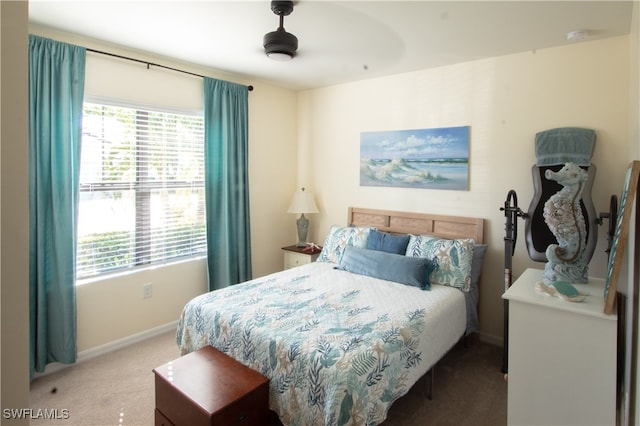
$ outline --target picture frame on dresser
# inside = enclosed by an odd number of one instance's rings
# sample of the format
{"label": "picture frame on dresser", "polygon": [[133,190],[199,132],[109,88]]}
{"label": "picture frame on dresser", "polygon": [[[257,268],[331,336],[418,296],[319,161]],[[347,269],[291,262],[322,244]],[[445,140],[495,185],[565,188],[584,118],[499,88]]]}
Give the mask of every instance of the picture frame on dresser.
{"label": "picture frame on dresser", "polygon": [[604,306],[604,313],[609,315],[613,313],[616,299],[617,285],[628,238],[629,224],[638,186],[638,181],[640,178],[640,161],[632,161],[627,170],[620,201],[619,210],[613,238],[608,263],[604,294],[605,303]]}

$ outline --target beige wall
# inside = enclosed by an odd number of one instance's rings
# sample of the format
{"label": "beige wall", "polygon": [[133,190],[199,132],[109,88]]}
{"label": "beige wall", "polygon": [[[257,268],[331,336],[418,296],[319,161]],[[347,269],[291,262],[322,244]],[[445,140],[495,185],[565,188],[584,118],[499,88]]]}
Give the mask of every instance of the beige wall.
{"label": "beige wall", "polygon": [[[598,211],[606,211],[610,194],[619,193],[629,153],[629,38],[619,38],[518,54],[297,93],[250,81],[256,88],[250,95],[250,175],[254,277],[279,270],[283,259],[279,248],[295,239],[294,217],[285,213],[289,200],[296,186],[305,186],[315,193],[321,214],[312,215],[309,239],[321,243],[331,223],[345,223],[347,206],[355,206],[476,216],[487,218],[486,239],[491,246],[484,271],[481,304],[482,337],[499,343],[502,338],[502,316],[504,216],[499,210],[509,189],[516,189],[522,209],[526,210],[533,193],[529,167],[535,162],[533,138],[537,131],[560,126],[594,127],[598,135],[593,162],[599,168],[592,197]],[[202,259],[191,263],[133,274],[80,286],[78,293],[79,351],[84,351],[176,320],[185,301],[206,289],[206,268]],[[471,174],[469,191],[446,191],[359,187],[359,131],[457,126],[471,125]],[[201,105],[201,82],[191,77],[89,53],[86,93],[117,97],[135,97],[137,101],[176,104],[189,108]],[[516,276],[527,267],[543,267],[529,260],[524,247],[524,225],[520,222],[520,238],[513,263]],[[600,230],[599,246],[590,267],[593,275],[604,276],[604,233]],[[159,98],[156,90],[145,91],[138,83],[128,88],[126,81],[140,81],[139,72],[148,81],[173,89]],[[113,51],[93,42],[39,31],[43,35],[87,46]],[[142,284],[154,283],[153,299],[142,299]],[[167,58],[142,58],[167,64]],[[118,52],[141,58],[140,52]]]}
{"label": "beige wall", "polygon": [[640,1],[634,1],[632,16],[629,48],[630,66],[630,84],[629,93],[630,115],[629,131],[630,133],[630,159],[640,159]]}
{"label": "beige wall", "polygon": [[[533,136],[536,131],[556,126],[575,125],[595,128],[599,134],[594,162],[599,170],[593,196],[598,211],[606,210],[609,194],[619,193],[625,166],[640,153],[638,106],[639,102],[638,5],[635,1],[631,43],[623,38],[508,56],[300,93],[296,93],[250,81],[257,89],[250,94],[250,170],[254,275],[258,276],[281,268],[282,256],[278,248],[296,239],[292,216],[283,213],[296,186],[304,185],[318,193],[317,201],[322,212],[312,217],[310,238],[321,243],[330,223],[345,223],[347,205],[448,213],[455,212],[487,218],[487,240],[492,246],[483,276],[482,329],[486,338],[501,338],[502,248],[504,219],[499,210],[508,189],[516,189],[524,209],[531,198],[531,182],[528,170],[533,161]],[[0,6],[0,80],[2,91],[0,138],[2,187],[0,313],[1,318],[0,387],[2,408],[28,407],[28,282],[26,244],[28,232],[26,194],[22,189],[26,184],[26,65],[27,3],[1,1]],[[357,179],[359,131],[470,124],[472,132],[471,189],[467,192],[360,188]],[[134,300],[140,297],[138,284],[146,279],[127,284],[127,278],[113,287],[131,287],[100,300],[105,287],[84,287],[78,292],[85,300],[79,310],[98,306],[102,313],[112,307],[111,315],[121,315],[120,306],[132,299],[133,310],[149,308]],[[514,263],[517,274],[530,265],[522,243],[523,225]],[[603,273],[602,230],[593,269],[595,275]],[[132,329],[114,334],[111,329],[86,347],[133,333]],[[154,291],[154,301],[175,296],[175,288]],[[197,261],[189,274],[198,274],[202,267]],[[163,310],[164,302],[157,302],[150,310]],[[212,77],[227,78],[224,74],[206,70]],[[135,323],[130,311],[122,315]],[[145,320],[144,328],[154,324]]]}
{"label": "beige wall", "polygon": [[[0,83],[2,96],[0,101],[1,217],[0,233],[2,237],[0,276],[0,395],[2,409],[29,408],[29,350],[28,256],[29,222],[27,211],[28,207],[28,140],[28,57],[26,24],[28,11],[26,2],[11,2],[1,1],[0,6]],[[28,421],[13,420],[0,418],[2,424],[28,424]]]}
{"label": "beige wall", "polygon": [[[639,107],[633,97],[633,70],[637,71],[638,57],[628,36],[557,48],[540,50],[296,93],[257,82],[234,80],[257,87],[250,95],[250,174],[254,276],[277,271],[283,262],[279,247],[295,240],[294,217],[285,213],[291,195],[297,186],[306,186],[315,193],[321,213],[311,216],[310,240],[321,242],[331,223],[345,224],[347,206],[355,206],[478,216],[486,218],[486,239],[491,246],[485,266],[481,302],[482,338],[499,342],[502,337],[503,246],[504,217],[499,210],[509,189],[516,189],[522,208],[526,210],[533,193],[529,167],[535,162],[533,139],[537,131],[560,126],[581,126],[595,129],[598,135],[593,162],[599,168],[592,196],[598,212],[607,210],[610,195],[619,193],[626,165],[638,150],[630,142],[638,133],[637,117],[633,123],[633,109]],[[455,126],[471,125],[471,168],[470,191],[443,191],[360,187],[358,182],[359,132],[364,131]],[[203,290],[204,263],[196,261],[187,273],[179,266],[175,273],[164,271],[163,278],[140,275],[111,282],[89,284],[78,289],[82,351],[170,321],[188,297]],[[516,276],[528,267],[543,267],[529,260],[524,247],[524,224],[520,222],[514,269]],[[174,63],[165,58],[145,57],[141,52],[123,52],[132,56],[234,81],[233,77]],[[604,276],[604,231],[600,228],[598,249],[590,266],[593,275]],[[53,34],[37,28],[31,32],[83,45],[114,51],[93,41]],[[153,302],[142,300],[141,284],[154,281]],[[107,328],[109,309],[120,319]],[[197,285],[184,287],[185,272]],[[174,98],[184,99],[183,93],[198,93],[182,89]],[[123,88],[119,78],[111,88]],[[94,316],[92,306],[102,306]],[[176,281],[182,289],[176,294]],[[144,311],[143,321],[136,315]]]}
{"label": "beige wall", "polygon": [[[499,211],[510,189],[516,190],[521,208],[526,211],[533,194],[530,170],[535,161],[534,138],[536,132],[556,127],[575,126],[595,129],[597,133],[596,149],[592,161],[598,168],[592,196],[598,212],[608,210],[610,195],[621,192],[625,170],[629,162],[629,37],[609,39],[510,55],[302,92],[299,101],[299,150],[306,153],[299,158],[298,174],[316,194],[321,213],[310,223],[314,236],[324,235],[332,223],[345,224],[348,206],[353,206],[482,217],[486,219],[485,239],[490,246],[483,273],[480,308],[481,335],[488,341],[502,342],[502,305],[504,257],[504,215]],[[470,156],[470,191],[462,191],[363,187],[359,185],[359,136],[362,131],[442,127],[471,125]],[[544,268],[544,264],[530,261],[524,245],[524,222],[519,222],[519,238],[513,263],[515,277],[528,267]],[[604,230],[600,228],[598,247],[589,268],[592,275],[604,277],[606,263]]]}
{"label": "beige wall", "polygon": [[[282,269],[282,254],[280,248],[295,241],[295,217],[285,213],[295,188],[296,158],[296,125],[297,101],[295,92],[252,81],[245,81],[213,70],[203,69],[142,53],[102,44],[98,41],[86,39],[36,26],[30,26],[30,33],[95,49],[148,61],[200,74],[255,86],[249,94],[249,169],[252,258],[253,274],[257,277]],[[82,284],[78,288],[77,298],[78,316],[78,350],[80,354],[137,334],[177,321],[183,306],[191,298],[207,290],[206,259],[197,259],[190,261],[123,274]],[[201,78],[153,66],[147,69],[147,65],[88,52],[85,81],[85,96],[101,96],[156,105],[170,106],[203,111],[203,84]],[[143,299],[143,286],[152,282],[152,299]]]}

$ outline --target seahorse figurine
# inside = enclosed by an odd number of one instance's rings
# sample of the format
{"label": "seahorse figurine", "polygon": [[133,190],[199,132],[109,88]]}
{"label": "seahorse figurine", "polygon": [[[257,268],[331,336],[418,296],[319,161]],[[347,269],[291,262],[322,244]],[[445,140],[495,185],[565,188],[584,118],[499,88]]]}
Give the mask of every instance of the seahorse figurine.
{"label": "seahorse figurine", "polygon": [[584,186],[588,179],[588,173],[577,165],[569,162],[557,172],[546,170],[545,177],[560,184],[564,187],[548,199],[544,205],[543,218],[559,244],[549,244],[546,250],[547,263],[545,267],[544,278],[548,281],[564,281],[578,283],[588,283],[588,267],[583,258],[586,241],[586,226],[580,203]]}

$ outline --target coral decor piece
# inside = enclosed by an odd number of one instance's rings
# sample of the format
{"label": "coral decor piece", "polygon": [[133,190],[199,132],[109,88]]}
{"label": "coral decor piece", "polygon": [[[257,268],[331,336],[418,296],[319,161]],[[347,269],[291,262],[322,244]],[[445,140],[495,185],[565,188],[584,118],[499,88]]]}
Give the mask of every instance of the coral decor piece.
{"label": "coral decor piece", "polygon": [[544,205],[543,218],[559,244],[550,244],[546,250],[547,262],[545,266],[544,278],[548,281],[564,281],[576,283],[588,283],[588,266],[583,256],[586,244],[586,226],[580,203],[584,186],[588,179],[588,173],[583,169],[574,163],[568,162],[557,173],[550,170],[545,171],[545,177],[561,184],[563,188],[548,199]]}

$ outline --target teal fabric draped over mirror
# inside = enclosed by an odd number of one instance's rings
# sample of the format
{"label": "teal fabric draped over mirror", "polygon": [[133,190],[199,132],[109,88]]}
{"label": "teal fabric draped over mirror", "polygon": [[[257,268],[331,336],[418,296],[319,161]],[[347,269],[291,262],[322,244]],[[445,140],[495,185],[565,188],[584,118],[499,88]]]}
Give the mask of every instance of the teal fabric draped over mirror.
{"label": "teal fabric draped over mirror", "polygon": [[252,274],[251,265],[248,173],[248,87],[233,83],[204,77],[205,176],[206,222],[208,261],[209,289],[214,290],[251,279]]}
{"label": "teal fabric draped over mirror", "polygon": [[31,378],[37,372],[42,372],[47,364],[52,362],[73,363],[77,356],[76,302],[75,273],[76,231],[79,187],[79,163],[86,52],[84,48],[36,36],[30,35],[29,40],[29,187],[30,257],[29,262],[30,316],[30,354]]}

